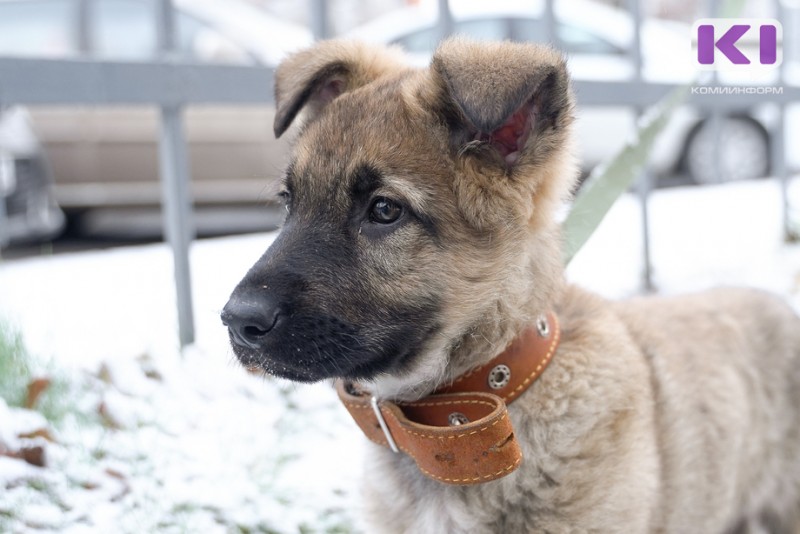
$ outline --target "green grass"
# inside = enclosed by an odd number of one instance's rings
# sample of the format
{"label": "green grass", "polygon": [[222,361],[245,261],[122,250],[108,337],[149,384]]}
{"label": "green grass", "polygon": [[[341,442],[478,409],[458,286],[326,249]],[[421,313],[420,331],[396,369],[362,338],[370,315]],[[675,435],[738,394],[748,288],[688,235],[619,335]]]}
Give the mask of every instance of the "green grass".
{"label": "green grass", "polygon": [[75,402],[75,392],[66,378],[55,370],[55,365],[42,365],[31,357],[25,348],[22,337],[17,331],[0,320],[0,396],[9,406],[24,407],[27,397],[27,389],[32,380],[39,377],[47,377],[50,381],[50,385],[39,397],[34,409],[41,413],[50,423],[57,424],[63,421],[68,414],[77,414]]}
{"label": "green grass", "polygon": [[32,370],[20,334],[4,323],[0,322],[0,397],[10,406],[20,407],[24,405],[27,392],[27,386],[32,376]]}

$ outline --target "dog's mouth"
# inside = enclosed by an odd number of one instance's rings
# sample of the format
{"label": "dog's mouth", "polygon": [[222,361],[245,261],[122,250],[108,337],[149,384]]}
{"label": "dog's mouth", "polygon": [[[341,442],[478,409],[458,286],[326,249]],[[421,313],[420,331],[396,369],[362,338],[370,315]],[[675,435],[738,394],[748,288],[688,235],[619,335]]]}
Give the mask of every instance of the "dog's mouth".
{"label": "dog's mouth", "polygon": [[321,358],[305,357],[300,356],[288,361],[283,356],[272,353],[260,353],[242,348],[234,345],[234,352],[241,363],[248,371],[255,373],[261,373],[298,382],[311,383],[334,377],[348,377],[358,373],[356,369],[350,369],[341,363],[347,358],[325,357]]}
{"label": "dog's mouth", "polygon": [[243,341],[243,335],[229,326],[229,336],[234,352],[242,365],[251,370],[260,370],[267,374],[299,382],[313,382],[334,376],[341,376],[353,374],[362,362],[364,350],[362,338],[356,329],[333,320],[302,318],[293,317],[266,331],[256,338],[252,337]]}
{"label": "dog's mouth", "polygon": [[[397,372],[407,367],[423,349],[428,339],[438,329],[434,328],[420,329],[414,334],[407,328],[388,328],[380,335],[373,333],[363,334],[359,328],[344,325],[339,321],[327,321],[317,318],[308,320],[299,319],[286,326],[279,332],[273,332],[258,348],[242,345],[233,332],[229,332],[232,348],[241,364],[251,372],[258,372],[293,381],[309,383],[331,378],[342,378],[350,380],[368,380],[382,374]],[[321,327],[332,324],[337,325],[332,328]]]}
{"label": "dog's mouth", "polygon": [[259,354],[253,355],[241,354],[242,351],[235,348],[234,351],[242,364],[249,372],[268,375],[297,382],[311,383],[338,375],[326,372],[326,368],[333,367],[330,362],[298,361],[290,364]]}
{"label": "dog's mouth", "polygon": [[241,363],[249,372],[266,374],[280,378],[298,382],[311,383],[330,378],[342,378],[350,380],[371,379],[380,374],[387,372],[394,366],[391,362],[401,362],[413,359],[412,349],[408,349],[401,353],[393,355],[381,354],[374,354],[372,358],[353,365],[353,357],[343,353],[333,356],[320,358],[308,357],[298,357],[289,362],[277,355],[256,353],[234,345],[234,352]]}

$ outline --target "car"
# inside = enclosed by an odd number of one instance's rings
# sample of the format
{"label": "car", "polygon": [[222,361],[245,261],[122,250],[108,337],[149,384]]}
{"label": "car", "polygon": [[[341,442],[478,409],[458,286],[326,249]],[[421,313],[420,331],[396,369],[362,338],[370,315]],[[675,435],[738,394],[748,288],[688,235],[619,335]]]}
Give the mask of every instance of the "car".
{"label": "car", "polygon": [[[597,2],[574,0],[554,2],[554,35],[548,37],[543,0],[506,0],[499,2],[477,2],[473,0],[449,0],[453,32],[479,39],[504,39],[551,42],[567,53],[569,71],[577,81],[623,81],[635,79],[635,67],[631,53],[634,41],[634,23],[629,13]],[[658,175],[668,175],[684,169],[695,182],[702,184],[725,180],[736,180],[766,176],[769,171],[769,132],[772,122],[769,109],[756,109],[750,114],[723,116],[718,138],[707,113],[684,106],[674,113],[651,154],[650,166]],[[353,29],[347,36],[369,42],[400,45],[419,63],[427,62],[441,36],[437,24],[439,15],[437,2],[421,0]],[[695,75],[691,54],[691,26],[672,21],[645,19],[642,24],[642,76],[644,81],[680,84],[691,82]],[[582,165],[588,169],[607,159],[635,134],[636,110],[622,102],[617,106],[582,106],[578,91],[577,139]],[[714,162],[714,154],[719,156],[719,168]]]}
{"label": "car", "polygon": [[0,247],[15,244],[48,240],[60,233],[65,226],[65,217],[55,201],[52,177],[41,147],[31,128],[29,117],[22,108],[0,108]]}
{"label": "car", "polygon": [[[76,216],[101,209],[150,208],[157,214],[161,195],[158,161],[158,108],[143,106],[33,106],[26,110],[53,174],[56,201],[69,215]],[[158,0],[97,0],[83,3],[70,0],[0,0],[0,56],[56,58],[92,58],[117,61],[155,61],[158,53],[155,19]],[[263,204],[270,202],[269,184],[278,178],[287,150],[286,140],[276,140],[272,131],[274,107],[267,105],[207,105],[187,107],[185,121],[194,203],[198,209]],[[289,52],[314,42],[309,29],[279,20],[249,4],[233,0],[175,0],[177,59],[187,62],[274,66]],[[78,11],[80,5],[88,6],[88,12],[81,18]],[[77,31],[82,19],[86,31]]]}

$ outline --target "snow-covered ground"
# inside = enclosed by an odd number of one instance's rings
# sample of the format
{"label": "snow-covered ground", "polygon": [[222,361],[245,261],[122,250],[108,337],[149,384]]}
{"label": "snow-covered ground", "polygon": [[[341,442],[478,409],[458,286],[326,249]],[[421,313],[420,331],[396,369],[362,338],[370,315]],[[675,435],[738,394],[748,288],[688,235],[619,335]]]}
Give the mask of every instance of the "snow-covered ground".
{"label": "snow-covered ground", "polygon": [[[0,317],[21,331],[27,348],[47,375],[60,377],[69,384],[63,400],[71,411],[57,426],[49,425],[34,413],[7,407],[0,398],[0,450],[43,438],[19,438],[20,434],[49,426],[53,441],[45,443],[48,464],[43,469],[0,454],[0,531],[133,532],[358,532],[358,483],[364,439],[327,385],[301,386],[250,375],[236,364],[218,315],[233,287],[274,238],[273,234],[200,241],[191,250],[198,343],[178,354],[171,260],[168,248],[157,245],[0,263]],[[780,193],[776,181],[762,181],[732,185],[656,191],[651,202],[654,281],[660,291],[672,293],[723,284],[743,284],[774,290],[800,309],[800,246],[782,242]],[[569,279],[613,299],[639,293],[642,267],[639,203],[634,197],[624,196],[567,271]]]}

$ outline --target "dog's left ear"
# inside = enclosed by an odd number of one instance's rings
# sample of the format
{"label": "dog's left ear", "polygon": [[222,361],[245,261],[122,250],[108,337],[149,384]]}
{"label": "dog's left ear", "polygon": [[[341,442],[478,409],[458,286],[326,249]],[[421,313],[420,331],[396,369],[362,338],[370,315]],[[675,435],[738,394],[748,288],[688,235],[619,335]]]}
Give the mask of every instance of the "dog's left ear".
{"label": "dog's left ear", "polygon": [[473,42],[458,38],[446,40],[439,48],[432,59],[432,70],[444,91],[445,107],[454,142],[459,153],[474,151],[481,153],[489,152],[492,159],[501,161],[508,167],[513,167],[530,149],[536,136],[541,136],[549,129],[564,129],[571,119],[572,98],[564,59],[562,55],[547,46],[506,42],[497,43]]}
{"label": "dog's left ear", "polygon": [[276,137],[280,137],[289,127],[301,111],[305,110],[305,118],[310,121],[317,117],[328,104],[340,95],[387,75],[408,68],[400,49],[381,47],[376,47],[353,41],[330,40],[321,42],[310,48],[291,55],[278,66],[276,73],[275,92],[276,112],[274,130]]}

